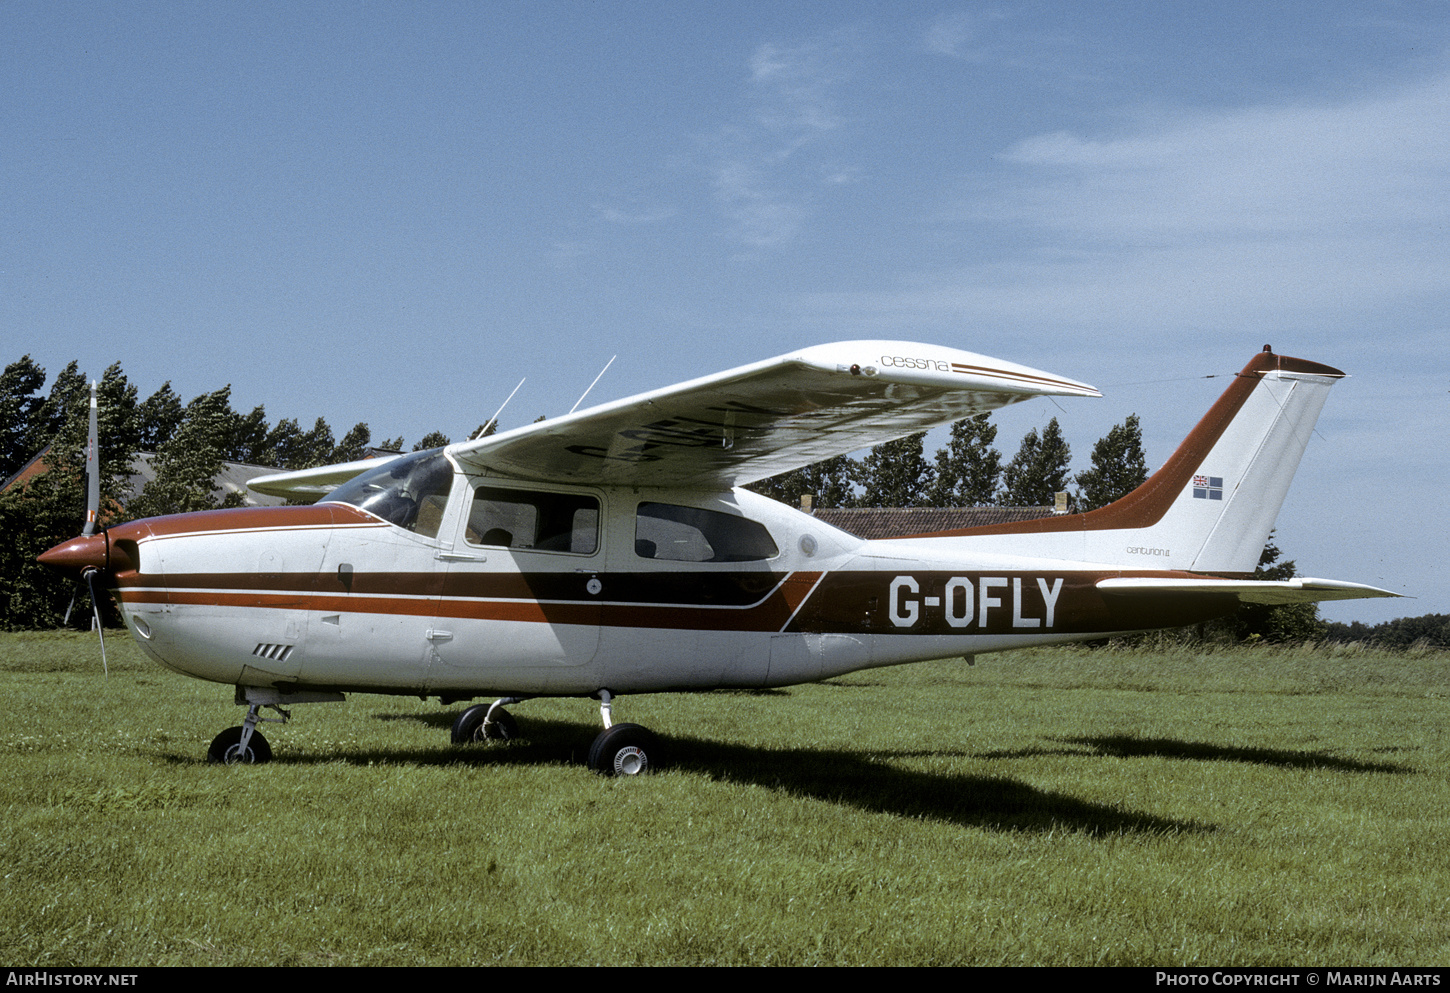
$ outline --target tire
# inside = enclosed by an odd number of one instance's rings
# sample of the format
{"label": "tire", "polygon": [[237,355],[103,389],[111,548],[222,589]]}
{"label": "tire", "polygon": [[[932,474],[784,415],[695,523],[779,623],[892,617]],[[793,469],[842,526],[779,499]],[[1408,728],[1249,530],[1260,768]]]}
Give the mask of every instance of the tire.
{"label": "tire", "polygon": [[243,729],[240,725],[225,730],[216,736],[208,749],[207,758],[208,763],[229,765],[240,764],[262,764],[272,761],[272,752],[269,744],[263,735],[254,730],[245,753],[241,752],[240,745]]}
{"label": "tire", "polygon": [[454,745],[485,741],[509,741],[519,738],[517,721],[503,708],[496,709],[492,722],[485,726],[484,722],[491,705],[487,704],[470,706],[458,716],[452,727],[451,740]]}
{"label": "tire", "polygon": [[588,767],[602,776],[629,776],[646,774],[662,766],[662,750],[658,740],[652,732],[638,724],[616,724],[602,733],[593,741],[588,758]]}

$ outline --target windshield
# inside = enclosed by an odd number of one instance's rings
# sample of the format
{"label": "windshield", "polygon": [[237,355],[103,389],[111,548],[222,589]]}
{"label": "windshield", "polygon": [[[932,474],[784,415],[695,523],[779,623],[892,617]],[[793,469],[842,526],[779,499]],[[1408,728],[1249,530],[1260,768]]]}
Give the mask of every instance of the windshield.
{"label": "windshield", "polygon": [[428,537],[436,537],[453,477],[453,468],[439,448],[415,453],[391,461],[360,475],[328,494],[322,502],[338,502],[353,505],[400,527]]}

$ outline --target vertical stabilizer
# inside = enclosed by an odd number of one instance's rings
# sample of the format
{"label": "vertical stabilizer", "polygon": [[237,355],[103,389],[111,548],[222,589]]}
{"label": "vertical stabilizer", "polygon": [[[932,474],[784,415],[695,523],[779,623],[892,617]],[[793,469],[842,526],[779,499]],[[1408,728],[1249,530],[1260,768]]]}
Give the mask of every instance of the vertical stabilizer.
{"label": "vertical stabilizer", "polygon": [[[1276,355],[1267,348],[1253,358],[1163,466],[1137,489],[1110,505],[1087,513],[943,533],[962,535],[1043,535],[1042,542],[1023,541],[1014,547],[1026,554],[1060,555],[1125,566],[1155,565],[1201,572],[1248,574],[1254,571],[1331,386],[1345,373],[1314,362]],[[1047,535],[1077,532],[1082,543],[1069,546]]]}

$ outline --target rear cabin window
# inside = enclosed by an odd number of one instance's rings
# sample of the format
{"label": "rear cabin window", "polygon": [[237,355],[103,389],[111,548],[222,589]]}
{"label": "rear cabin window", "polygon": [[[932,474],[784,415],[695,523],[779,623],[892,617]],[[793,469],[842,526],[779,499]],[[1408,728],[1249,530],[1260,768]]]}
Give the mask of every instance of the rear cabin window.
{"label": "rear cabin window", "polygon": [[670,561],[699,562],[741,562],[765,560],[777,556],[778,548],[764,526],[746,518],[711,510],[659,503],[641,503],[637,508],[635,550],[638,557]]}
{"label": "rear cabin window", "polygon": [[475,490],[466,532],[466,540],[473,545],[499,546],[525,550],[567,553],[585,555],[592,554],[598,549],[599,505],[595,498],[585,495],[507,489],[483,486]]}

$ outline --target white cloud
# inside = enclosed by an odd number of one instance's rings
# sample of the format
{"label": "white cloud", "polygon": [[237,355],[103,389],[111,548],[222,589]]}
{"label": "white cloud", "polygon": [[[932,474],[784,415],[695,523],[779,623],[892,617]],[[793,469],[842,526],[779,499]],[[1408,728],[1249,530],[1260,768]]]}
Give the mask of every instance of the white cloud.
{"label": "white cloud", "polygon": [[956,265],[917,273],[907,285],[823,302],[887,320],[942,319],[1109,325],[1126,334],[1160,336],[1165,327],[1242,326],[1297,322],[1444,297],[1450,292],[1450,202],[1443,189],[1450,170],[1450,77],[1443,76],[1350,103],[1327,106],[1293,105],[1183,114],[1105,138],[1058,131],[1025,139],[1001,152],[996,169],[973,177],[971,189],[944,218],[968,246]]}
{"label": "white cloud", "polygon": [[934,53],[959,58],[964,57],[964,46],[976,38],[976,19],[972,14],[965,12],[957,12],[940,16],[928,27],[924,40],[927,49]]}
{"label": "white cloud", "polygon": [[836,148],[847,119],[839,107],[838,90],[850,77],[852,44],[841,35],[832,35],[795,45],[768,43],[760,45],[749,60],[745,110],[701,143],[718,205],[730,223],[730,236],[752,249],[772,248],[793,240],[809,216],[811,199],[822,189],[850,184],[859,176],[856,169],[825,150]]}

